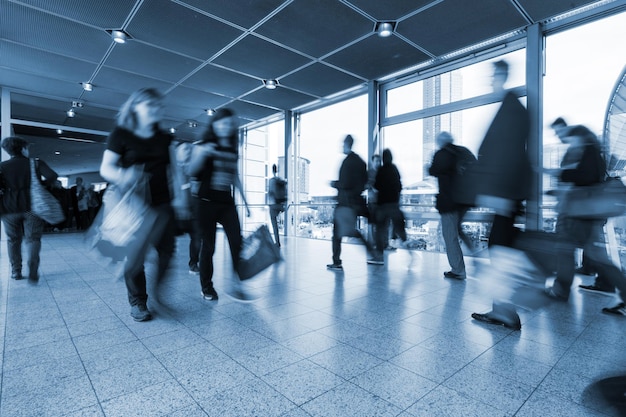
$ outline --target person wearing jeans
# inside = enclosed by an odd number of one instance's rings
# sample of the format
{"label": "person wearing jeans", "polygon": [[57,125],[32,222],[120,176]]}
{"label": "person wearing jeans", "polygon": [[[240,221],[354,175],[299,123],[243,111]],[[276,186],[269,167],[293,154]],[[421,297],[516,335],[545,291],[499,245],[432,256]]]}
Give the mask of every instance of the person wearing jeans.
{"label": "person wearing jeans", "polygon": [[[7,237],[8,254],[11,267],[11,278],[17,280],[23,279],[22,270],[22,242],[25,241],[28,247],[29,282],[34,283],[39,280],[39,271],[41,239],[44,230],[45,222],[31,212],[30,189],[30,165],[28,143],[25,139],[15,136],[3,138],[1,147],[12,157],[0,164],[0,212]],[[38,170],[46,179],[47,184],[53,184],[57,178],[57,174],[43,160],[38,160]]]}

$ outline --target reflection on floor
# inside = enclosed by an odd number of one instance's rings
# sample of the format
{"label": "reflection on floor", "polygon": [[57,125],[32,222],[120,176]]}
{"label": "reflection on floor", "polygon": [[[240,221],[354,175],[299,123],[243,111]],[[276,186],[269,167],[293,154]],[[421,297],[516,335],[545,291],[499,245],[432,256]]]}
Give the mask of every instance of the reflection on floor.
{"label": "reflection on floor", "polygon": [[236,302],[225,295],[231,275],[222,235],[218,236],[216,287],[221,297],[216,303],[201,299],[198,278],[187,271],[187,240],[180,238],[172,277],[162,291],[162,305],[153,305],[155,320],[138,324],[130,319],[124,283],[116,278],[119,270],[86,251],[79,234],[45,235],[42,253],[42,277],[38,286],[9,280],[6,242],[1,242],[0,330],[2,362],[0,416],[238,416],[332,416],[591,416],[620,415],[617,409],[609,407],[591,387],[601,379],[626,375],[626,319],[601,314],[601,308],[614,302],[608,297],[574,291],[569,304],[555,303],[539,311],[522,313],[523,329],[518,333],[477,323],[470,318],[471,312],[488,310],[491,301],[481,289],[479,276],[470,276],[466,282],[442,279],[447,263],[442,254],[416,252],[411,270],[406,269],[410,258],[405,250],[388,253],[385,266],[366,266],[363,246],[344,245],[344,272],[328,272],[324,266],[330,262],[330,242],[285,237],[282,250],[286,261],[246,284],[259,299],[251,303]]}

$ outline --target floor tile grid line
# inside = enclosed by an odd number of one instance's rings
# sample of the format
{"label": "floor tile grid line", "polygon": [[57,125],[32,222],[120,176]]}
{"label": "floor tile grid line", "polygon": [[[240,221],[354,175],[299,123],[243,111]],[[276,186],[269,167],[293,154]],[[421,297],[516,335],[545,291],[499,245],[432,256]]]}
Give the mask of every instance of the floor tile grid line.
{"label": "floor tile grid line", "polygon": [[[139,343],[151,353],[151,357],[157,361],[177,384],[189,397],[193,399],[194,403],[197,407],[208,415],[208,413],[186,387],[181,384],[178,379],[159,358],[158,356],[154,354],[144,342],[142,338],[134,331],[132,327],[122,320],[120,320],[128,330],[136,336]],[[88,371],[85,367],[82,358],[75,345],[74,345],[81,360],[83,363],[83,368],[92,386],[95,395],[98,400],[98,404],[103,415],[107,416],[104,409],[102,406],[102,401],[98,396]],[[116,316],[121,319],[116,311],[112,309],[106,301],[107,300],[102,299],[98,293],[89,282],[85,281],[79,272],[81,279],[98,297],[112,312]],[[193,332],[193,329],[173,317],[170,318],[174,320],[180,325]],[[108,399],[110,401],[116,397]],[[213,345],[207,340],[209,344]],[[124,394],[120,394],[122,397]]]}

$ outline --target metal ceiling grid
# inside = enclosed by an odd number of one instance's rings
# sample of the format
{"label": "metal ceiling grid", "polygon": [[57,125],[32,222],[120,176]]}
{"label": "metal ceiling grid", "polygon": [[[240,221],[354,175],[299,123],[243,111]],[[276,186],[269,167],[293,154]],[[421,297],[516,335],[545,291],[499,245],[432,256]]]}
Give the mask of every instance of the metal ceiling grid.
{"label": "metal ceiling grid", "polygon": [[[92,1],[76,0],[19,0],[14,3],[19,3],[37,9],[61,16],[96,27],[114,29],[121,28],[124,22],[134,7],[136,1],[122,0]],[[8,0],[10,3],[14,0]]]}
{"label": "metal ceiling grid", "polygon": [[[259,22],[282,5],[291,3],[291,0],[239,0],[235,3],[231,0],[183,0],[187,4],[223,19],[227,21],[248,29]],[[311,0],[304,0],[307,2]]]}

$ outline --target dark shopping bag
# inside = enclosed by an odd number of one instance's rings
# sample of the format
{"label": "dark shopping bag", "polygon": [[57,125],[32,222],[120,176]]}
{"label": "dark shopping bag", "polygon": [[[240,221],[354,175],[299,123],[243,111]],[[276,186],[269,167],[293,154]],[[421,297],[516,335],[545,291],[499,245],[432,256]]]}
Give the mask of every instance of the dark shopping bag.
{"label": "dark shopping bag", "polygon": [[238,275],[241,280],[245,280],[253,277],[273,264],[278,262],[282,259],[280,253],[279,249],[275,244],[266,225],[261,225],[255,232],[243,239],[242,248],[238,265]]}
{"label": "dark shopping bag", "polygon": [[590,219],[606,219],[610,217],[615,217],[623,215],[626,211],[626,187],[619,177],[608,177],[604,182],[594,185],[573,187],[565,192],[563,197],[559,203],[559,213],[565,216],[577,218]]}

